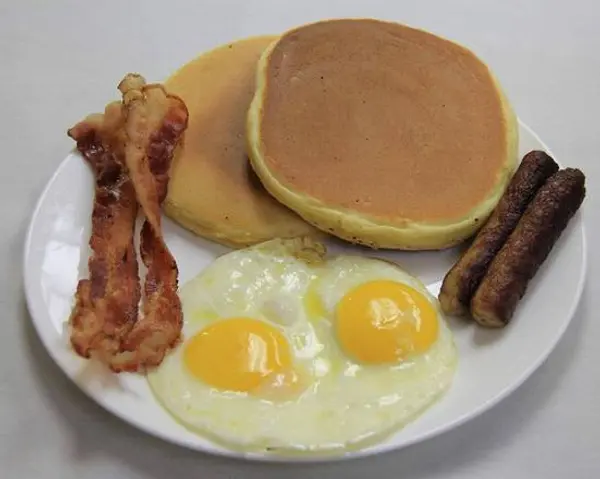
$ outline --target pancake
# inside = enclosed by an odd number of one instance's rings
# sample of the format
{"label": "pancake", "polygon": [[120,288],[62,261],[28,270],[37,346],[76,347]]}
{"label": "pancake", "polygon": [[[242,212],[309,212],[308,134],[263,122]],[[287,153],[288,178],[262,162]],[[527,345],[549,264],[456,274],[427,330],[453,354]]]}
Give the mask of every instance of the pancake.
{"label": "pancake", "polygon": [[266,36],[242,40],[216,49],[203,55],[182,67],[165,84],[169,92],[179,96],[185,101],[189,111],[189,124],[182,148],[178,153],[172,168],[168,194],[164,206],[165,213],[179,224],[199,235],[229,246],[243,247],[278,237],[290,237],[315,234],[317,230],[274,199],[266,192],[250,167],[245,150],[245,117],[254,92],[256,63],[262,52],[275,38]]}
{"label": "pancake", "polygon": [[472,235],[491,212],[505,189],[516,166],[518,139],[516,119],[496,80],[485,64],[466,48],[426,32],[398,24],[365,19],[324,21],[296,28],[275,40],[261,56],[257,71],[257,90],[248,115],[248,147],[253,167],[270,193],[314,225],[347,240],[375,247],[405,249],[438,249],[451,246]]}

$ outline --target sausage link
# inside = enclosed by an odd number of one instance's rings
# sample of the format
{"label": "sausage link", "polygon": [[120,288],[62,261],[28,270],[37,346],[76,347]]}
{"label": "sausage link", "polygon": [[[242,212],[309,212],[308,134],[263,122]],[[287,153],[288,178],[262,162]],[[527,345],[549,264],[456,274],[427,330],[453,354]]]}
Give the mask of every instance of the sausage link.
{"label": "sausage link", "polygon": [[443,281],[439,296],[440,305],[445,314],[463,316],[468,314],[470,301],[492,260],[515,228],[524,211],[536,193],[549,177],[558,171],[559,167],[553,159],[542,151],[532,151],[525,156],[510,183],[491,216],[479,232],[470,246],[446,275]]}
{"label": "sausage link", "polygon": [[585,176],[579,169],[566,168],[553,175],[538,192],[524,213],[517,226],[500,251],[492,261],[471,302],[471,312],[473,317],[479,324],[489,327],[503,327],[510,321],[518,303],[525,293],[528,284],[543,263],[570,220],[579,208],[585,196]]}

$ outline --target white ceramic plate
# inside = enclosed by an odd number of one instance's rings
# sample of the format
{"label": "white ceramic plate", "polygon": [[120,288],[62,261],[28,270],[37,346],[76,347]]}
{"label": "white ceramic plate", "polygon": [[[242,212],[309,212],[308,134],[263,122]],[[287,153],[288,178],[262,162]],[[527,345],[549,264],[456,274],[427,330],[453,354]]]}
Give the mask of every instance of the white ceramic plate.
{"label": "white ceramic plate", "polygon": [[[280,460],[285,458],[255,454],[243,455],[222,448],[188,431],[172,419],[155,401],[144,378],[136,375],[113,375],[99,371],[70,351],[64,332],[64,324],[69,315],[78,278],[87,269],[88,243],[93,192],[93,175],[80,156],[74,152],[66,158],[49,182],[38,203],[32,218],[26,240],[24,262],[25,291],[33,323],[52,358],[84,392],[109,411],[142,430],[171,442],[206,452],[256,459]],[[583,288],[586,266],[586,246],[582,219],[579,213],[571,222],[529,288],[510,326],[501,331],[481,329],[465,322],[451,322],[460,356],[459,366],[453,387],[440,402],[386,442],[345,456],[354,457],[400,448],[426,439],[453,428],[487,410],[517,388],[544,360],[555,346],[572,318]],[[164,237],[179,263],[181,284],[194,276],[227,248],[199,239],[166,220],[164,226]],[[364,254],[385,256],[394,260],[421,278],[436,296],[441,280],[456,258],[457,251],[406,253],[399,252],[377,253],[347,246]],[[520,131],[520,156],[533,149],[548,149],[529,128],[521,124]]]}

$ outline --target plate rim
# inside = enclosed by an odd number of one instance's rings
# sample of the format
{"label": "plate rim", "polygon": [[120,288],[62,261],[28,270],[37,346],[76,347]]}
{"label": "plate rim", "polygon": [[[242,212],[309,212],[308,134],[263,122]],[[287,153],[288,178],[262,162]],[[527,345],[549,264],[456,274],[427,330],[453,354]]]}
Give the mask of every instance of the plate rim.
{"label": "plate rim", "polygon": [[[105,411],[111,414],[130,426],[166,442],[203,454],[247,461],[273,463],[314,463],[335,462],[372,456],[401,450],[444,434],[480,416],[485,412],[490,410],[522,386],[546,361],[563,337],[578,310],[585,287],[588,270],[588,243],[586,234],[584,205],[579,210],[582,245],[582,267],[580,272],[573,302],[567,314],[567,319],[543,351],[516,380],[512,382],[492,398],[470,411],[426,432],[405,440],[401,445],[383,442],[367,448],[335,455],[298,456],[294,457],[242,452],[223,448],[211,450],[195,446],[183,440],[166,435],[159,429],[155,429],[138,420],[121,413],[119,409],[99,400],[77,382],[62,364],[62,361],[38,328],[38,321],[35,317],[30,281],[27,265],[32,242],[34,225],[47,195],[54,182],[66,166],[73,150],[61,162],[47,181],[36,202],[29,219],[25,237],[22,261],[22,285],[29,317],[37,336],[48,354],[55,364],[76,388]],[[547,145],[532,128],[518,118],[518,125],[529,133],[556,162],[562,167],[561,163]]]}

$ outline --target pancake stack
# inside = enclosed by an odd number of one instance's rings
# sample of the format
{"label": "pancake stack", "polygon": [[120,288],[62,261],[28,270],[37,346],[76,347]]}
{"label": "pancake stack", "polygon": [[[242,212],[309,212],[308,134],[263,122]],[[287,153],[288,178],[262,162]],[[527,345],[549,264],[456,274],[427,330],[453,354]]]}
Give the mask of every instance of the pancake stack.
{"label": "pancake stack", "polygon": [[371,20],[330,20],[302,26],[275,38],[265,37],[239,42],[215,51],[186,66],[167,83],[169,90],[182,97],[190,109],[190,124],[181,155],[174,168],[166,208],[167,214],[194,232],[226,244],[238,246],[256,243],[273,237],[315,234],[318,229],[346,240],[371,247],[415,250],[447,248],[474,234],[496,206],[516,167],[518,135],[515,116],[492,73],[473,53],[463,47],[426,32],[398,24]]}

